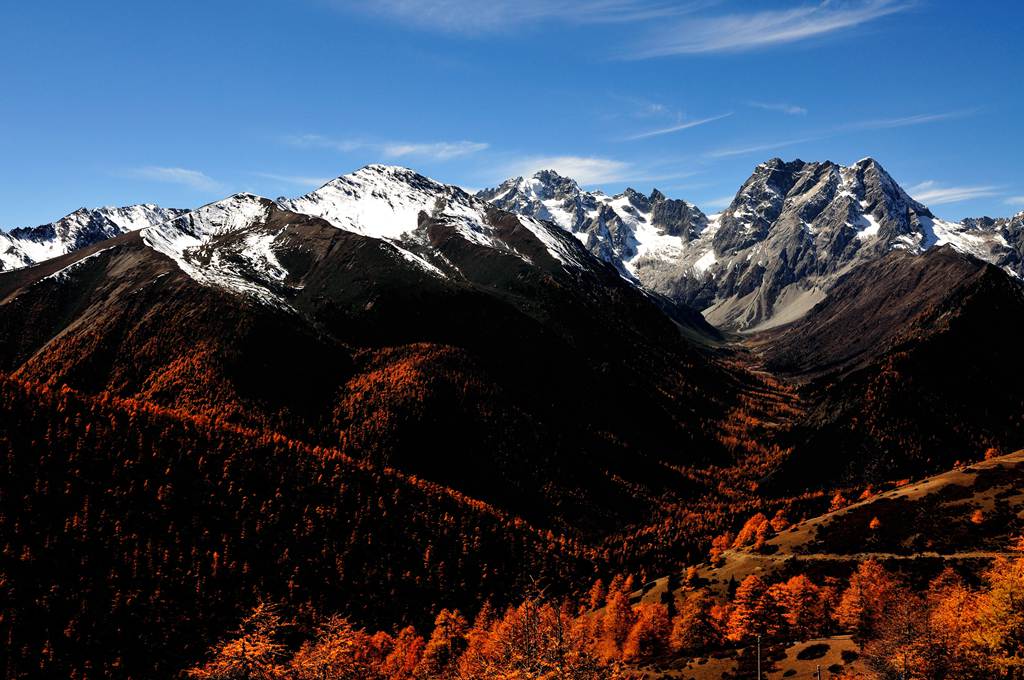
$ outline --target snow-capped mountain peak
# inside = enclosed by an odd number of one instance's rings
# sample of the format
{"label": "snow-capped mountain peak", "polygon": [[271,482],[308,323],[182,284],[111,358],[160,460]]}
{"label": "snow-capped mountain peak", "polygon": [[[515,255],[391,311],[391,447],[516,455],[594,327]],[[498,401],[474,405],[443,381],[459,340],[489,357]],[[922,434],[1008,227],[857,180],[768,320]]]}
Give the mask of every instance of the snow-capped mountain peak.
{"label": "snow-capped mountain peak", "polygon": [[[180,269],[199,282],[245,294],[272,305],[286,306],[298,283],[278,257],[284,251],[295,253],[305,237],[292,228],[301,224],[313,229],[329,226],[373,241],[394,263],[437,277],[461,276],[460,262],[466,262],[467,255],[461,247],[449,253],[451,239],[496,251],[531,264],[577,269],[592,266],[580,244],[557,227],[526,216],[509,215],[456,186],[443,184],[407,168],[371,164],[352,173],[335,178],[314,191],[294,199],[271,200],[248,193],[235,194],[144,230],[141,238],[150,247],[174,260]],[[318,228],[309,221],[322,222]]]}
{"label": "snow-capped mountain peak", "polygon": [[552,222],[572,233],[595,255],[617,267],[624,276],[636,278],[645,258],[652,256],[673,258],[687,242],[707,228],[708,220],[699,209],[683,201],[670,200],[656,190],[648,197],[631,188],[613,196],[597,191],[591,192],[581,189],[578,183],[551,170],[536,172],[532,177],[510,179],[495,188],[482,190],[477,196],[505,210]]}
{"label": "snow-capped mountain peak", "polygon": [[341,228],[377,238],[399,239],[406,233],[416,229],[420,212],[441,213],[470,220],[479,220],[484,206],[459,187],[443,184],[407,168],[374,164],[366,166],[350,174],[333,179],[315,191],[295,199],[281,201],[282,206],[292,211],[321,217]]}
{"label": "snow-capped mountain peak", "polygon": [[169,220],[183,214],[184,210],[162,208],[152,204],[140,204],[121,207],[81,208],[54,222],[34,227],[13,229],[7,233],[0,232],[0,271],[25,267],[75,251],[98,242]]}
{"label": "snow-capped mountain peak", "polygon": [[849,268],[899,249],[919,254],[932,247],[947,245],[1021,275],[1019,232],[1008,219],[987,225],[946,222],[911,197],[874,158],[866,157],[846,167],[832,162],[785,161],[777,157],[758,164],[725,210],[712,220],[686,201],[668,199],[656,189],[648,197],[630,188],[615,196],[581,190],[575,182],[547,171],[526,179],[515,178],[477,195],[506,209],[550,220],[578,237],[595,254],[618,267],[622,273],[650,289],[703,310],[710,321],[731,328],[748,329],[783,323],[798,317],[823,298],[832,282]]}
{"label": "snow-capped mountain peak", "polygon": [[[444,222],[462,238],[472,243],[523,256],[497,233],[490,213],[494,206],[456,186],[444,184],[407,168],[381,165],[370,165],[332,180],[313,192],[292,200],[280,201],[281,206],[295,212],[321,217],[337,227],[363,235],[386,240],[406,249],[427,245],[428,238],[420,229],[421,215]],[[580,266],[579,256],[558,239],[550,227],[535,220],[523,220],[522,225],[544,244],[549,254],[564,265]]]}
{"label": "snow-capped mountain peak", "polygon": [[403,167],[374,164],[336,178],[302,197],[274,201],[248,193],[239,193],[188,212],[143,205],[92,210],[81,209],[52,224],[0,234],[0,269],[22,267],[140,228],[144,243],[173,259],[181,269],[197,280],[249,293],[277,303],[288,272],[277,259],[282,234],[292,225],[318,217],[334,227],[376,241],[395,261],[437,277],[461,277],[478,268],[478,257],[493,252],[548,269],[583,270],[598,266],[590,256],[605,260],[635,284],[701,310],[715,325],[742,330],[763,328],[794,320],[824,298],[836,279],[853,268],[899,249],[915,254],[944,245],[997,265],[1017,277],[1024,276],[1024,211],[1011,218],[977,218],[955,223],[942,220],[908,194],[876,160],[866,157],[851,165],[773,158],[757,166],[725,210],[710,218],[689,202],[669,198],[655,188],[648,196],[630,187],[615,195],[585,190],[574,180],[547,169],[473,194]]}

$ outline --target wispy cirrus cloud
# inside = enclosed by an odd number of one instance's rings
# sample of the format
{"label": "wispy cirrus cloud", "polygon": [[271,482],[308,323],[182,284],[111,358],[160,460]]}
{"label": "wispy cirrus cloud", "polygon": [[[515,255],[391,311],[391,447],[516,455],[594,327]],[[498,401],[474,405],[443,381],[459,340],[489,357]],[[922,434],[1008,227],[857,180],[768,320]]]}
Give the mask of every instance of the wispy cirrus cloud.
{"label": "wispy cirrus cloud", "polygon": [[980,198],[987,198],[999,195],[1001,187],[993,186],[943,186],[932,180],[928,180],[908,188],[907,192],[916,200],[927,205],[941,205],[960,202]]}
{"label": "wispy cirrus cloud", "polygon": [[[561,156],[538,156],[520,158],[506,164],[499,169],[500,179],[519,176],[529,176],[541,170],[553,170],[562,175],[576,180],[579,184],[591,186],[610,183],[668,181],[691,177],[697,172],[678,169],[676,164],[657,163],[645,165],[604,157],[565,155]],[[661,171],[669,167],[669,171]]]}
{"label": "wispy cirrus cloud", "polygon": [[465,140],[422,143],[415,143],[399,141],[390,141],[380,142],[357,139],[337,139],[317,134],[303,134],[284,137],[285,143],[300,148],[311,148],[328,149],[346,153],[361,150],[371,150],[386,158],[415,157],[443,161],[470,155],[489,149],[489,144]]}
{"label": "wispy cirrus cloud", "polygon": [[222,188],[222,184],[200,171],[179,167],[145,166],[137,168],[133,168],[123,173],[124,176],[152,181],[182,185],[199,191],[210,192],[218,191]]}
{"label": "wispy cirrus cloud", "polygon": [[330,149],[341,152],[351,152],[363,148],[368,145],[366,142],[358,140],[340,140],[317,134],[302,134],[300,135],[288,135],[283,138],[286,144],[299,148],[311,148]]}
{"label": "wispy cirrus cloud", "polygon": [[645,139],[673,133],[703,125],[726,118],[733,115],[733,112],[723,114],[696,120],[682,121],[675,124],[665,127],[643,132],[625,137],[623,141],[631,141]]}
{"label": "wispy cirrus cloud", "polygon": [[704,201],[700,204],[707,209],[723,209],[729,206],[735,198],[735,195],[724,195],[719,197]]}
{"label": "wispy cirrus cloud", "polygon": [[726,147],[710,151],[705,154],[706,158],[720,159],[753,154],[762,152],[775,150],[803,143],[825,139],[828,135],[821,135],[819,136],[812,136],[760,143],[744,146]]}
{"label": "wispy cirrus cloud", "polygon": [[1009,197],[1003,202],[1007,205],[1014,206],[1024,206],[1024,195],[1020,196],[1015,196]]}
{"label": "wispy cirrus cloud", "polygon": [[564,176],[569,177],[584,185],[591,185],[609,182],[625,181],[634,171],[633,164],[626,162],[607,158],[564,155],[566,156],[537,156],[524,158],[508,164],[502,173],[503,176],[529,176],[541,170],[553,170]]}
{"label": "wispy cirrus cloud", "polygon": [[800,137],[714,149],[704,154],[708,158],[728,158],[784,148],[814,141],[819,141],[867,130],[877,130],[916,126],[962,118],[975,114],[977,110],[956,111],[920,114],[908,116],[860,121],[844,124]]}
{"label": "wispy cirrus cloud", "polygon": [[789,9],[725,14],[711,17],[688,18],[684,21],[664,27],[645,37],[642,44],[629,56],[633,58],[648,58],[675,55],[749,51],[798,42],[853,28],[889,15],[905,11],[914,5],[913,0],[855,0],[844,1],[823,0],[818,3]]}
{"label": "wispy cirrus cloud", "polygon": [[409,25],[436,31],[469,35],[495,32],[527,24],[551,21],[572,24],[633,23],[683,14],[709,3],[695,2],[686,3],[646,0],[490,0],[486,3],[475,0],[377,0],[367,3],[356,0],[333,0],[333,5],[341,9],[390,18]]}
{"label": "wispy cirrus cloud", "polygon": [[390,143],[383,146],[383,152],[385,156],[396,158],[407,156],[427,157],[439,160],[446,160],[476,153],[488,149],[489,145],[485,143],[466,141],[459,141],[455,142],[442,142],[421,144],[399,143]]}
{"label": "wispy cirrus cloud", "polygon": [[969,109],[967,110],[920,114],[910,116],[862,121],[845,126],[844,129],[885,129],[914,126],[949,120],[959,119],[971,116],[977,113],[977,109]]}
{"label": "wispy cirrus cloud", "polygon": [[809,112],[805,107],[791,104],[753,101],[749,101],[746,106],[763,110],[783,113],[789,115],[805,115]]}

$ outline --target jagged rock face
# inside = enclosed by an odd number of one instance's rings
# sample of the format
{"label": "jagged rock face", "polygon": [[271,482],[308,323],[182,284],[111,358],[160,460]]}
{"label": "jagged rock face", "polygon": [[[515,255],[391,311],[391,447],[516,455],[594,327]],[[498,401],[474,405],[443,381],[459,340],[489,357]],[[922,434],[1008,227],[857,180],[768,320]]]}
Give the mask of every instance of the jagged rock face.
{"label": "jagged rock face", "polygon": [[[262,218],[270,205],[295,213],[322,218],[336,227],[380,240],[381,246],[409,265],[441,277],[499,277],[484,271],[483,261],[495,265],[494,252],[555,272],[591,270],[601,260],[611,264],[623,277],[680,305],[699,309],[714,325],[735,330],[758,330],[793,321],[825,297],[839,275],[897,249],[917,254],[945,244],[998,266],[1018,278],[1024,278],[1024,212],[1012,218],[976,218],[956,224],[943,221],[905,193],[877,162],[868,158],[847,167],[828,162],[772,159],[758,166],[722,215],[709,217],[687,201],[670,199],[656,189],[648,196],[629,188],[616,196],[582,190],[576,181],[546,170],[472,195],[404,168],[373,165],[331,181],[303,197],[275,201],[240,194],[188,213],[149,205],[78,211],[52,224],[0,234],[0,270],[26,267],[131,231],[145,230],[144,241],[172,257],[195,278],[249,293],[276,304],[284,269],[274,262],[278,237],[245,222],[251,217]],[[226,228],[237,236],[213,258],[208,241]],[[457,242],[487,248],[482,260]],[[243,270],[247,267],[259,275],[255,289]]]}
{"label": "jagged rock face", "polygon": [[[721,216],[712,242],[715,264],[709,268],[700,291],[704,301],[713,300],[705,315],[722,326],[745,329],[786,322],[798,317],[822,298],[836,277],[860,261],[880,256],[895,248],[921,251],[936,243],[934,217],[929,210],[908,196],[875,160],[866,159],[846,168],[830,162],[812,163],[774,159],[759,166],[741,188],[731,205]],[[683,287],[681,293],[685,298],[690,290]]]}
{"label": "jagged rock face", "polygon": [[380,261],[415,280],[427,277],[446,287],[467,282],[487,286],[512,286],[527,276],[544,276],[565,282],[613,280],[617,285],[629,287],[606,265],[589,254],[577,239],[552,223],[503,211],[457,187],[437,182],[405,168],[372,165],[332,180],[313,192],[297,198],[274,201],[242,192],[141,231],[143,243],[173,260],[192,279],[204,285],[227,290],[275,307],[292,309],[308,284],[299,273],[321,258],[320,245],[298,234],[309,230],[309,220],[361,238],[359,247],[374,251],[375,269],[355,273],[364,281],[372,281],[382,268]]}
{"label": "jagged rock face", "polygon": [[651,221],[653,226],[669,236],[678,236],[687,242],[697,239],[708,226],[708,217],[695,206],[685,201],[676,199],[668,199],[656,188],[652,193],[649,200],[651,207]]}
{"label": "jagged rock face", "polygon": [[869,158],[846,167],[830,162],[783,161],[775,158],[758,166],[722,215],[710,219],[686,201],[670,200],[656,190],[648,197],[630,189],[615,197],[581,191],[577,184],[548,170],[529,179],[516,178],[478,196],[505,208],[553,221],[577,236],[589,250],[647,288],[698,309],[716,326],[739,330],[761,329],[793,321],[823,299],[838,277],[853,268],[900,249],[917,255],[937,245],[949,244],[960,251],[992,263],[1017,276],[1023,276],[1021,216],[1005,220],[984,219],[955,224],[936,218],[929,209],[910,197],[877,162]]}
{"label": "jagged rock face", "polygon": [[82,208],[52,223],[29,228],[16,228],[5,234],[0,232],[0,271],[20,268],[75,251],[122,234],[158,224],[178,217],[187,211],[163,208],[150,204],[142,204],[123,207],[108,207],[93,209]]}
{"label": "jagged rock face", "polygon": [[614,266],[624,275],[657,292],[665,292],[666,279],[662,275],[666,262],[676,269],[682,266],[681,256],[686,244],[698,238],[708,228],[709,220],[697,207],[685,201],[668,198],[656,188],[649,197],[630,188],[615,196],[582,190],[577,183],[547,169],[531,177],[510,179],[496,188],[482,190],[477,196],[505,210],[551,221],[573,234],[595,255]]}
{"label": "jagged rock face", "polygon": [[1023,210],[1000,227],[999,231],[1010,247],[1010,252],[1006,253],[1005,264],[1000,264],[1000,266],[1010,267],[1024,276],[1024,212]]}
{"label": "jagged rock face", "polygon": [[988,257],[981,258],[1008,270],[1024,276],[1024,211],[1010,218],[997,218],[985,217],[964,219],[961,224],[966,233],[982,235],[995,234],[998,241],[989,245]]}

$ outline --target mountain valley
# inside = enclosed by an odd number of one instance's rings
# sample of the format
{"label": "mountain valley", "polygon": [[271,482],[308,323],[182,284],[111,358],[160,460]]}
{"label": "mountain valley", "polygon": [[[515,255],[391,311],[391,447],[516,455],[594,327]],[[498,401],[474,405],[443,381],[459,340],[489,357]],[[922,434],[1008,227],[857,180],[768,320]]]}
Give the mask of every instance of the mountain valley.
{"label": "mountain valley", "polygon": [[[189,211],[143,206],[77,212],[50,225],[0,234],[0,451],[5,479],[0,575],[1,633],[13,648],[5,678],[90,667],[98,675],[170,677],[192,665],[261,598],[281,603],[303,636],[334,611],[371,630],[424,630],[446,611],[515,608],[537,591],[601,613],[621,594],[676,614],[704,581],[720,597],[743,544],[719,552],[727,567],[708,566],[708,551],[758,517],[778,519],[777,537],[817,521],[837,496],[964,468],[986,476],[1000,454],[1024,445],[1024,377],[1016,328],[1024,313],[1024,215],[945,222],[912,198],[871,158],[848,166],[773,159],[757,166],[726,210],[716,216],[657,191],[606,196],[548,170],[474,194],[397,166],[369,165],[298,198],[271,200],[243,192]],[[942,560],[905,577],[918,583],[941,572]],[[977,583],[988,562],[955,566]],[[1021,510],[1000,505],[996,513],[1016,528]],[[1007,557],[1009,530],[985,545]],[[832,553],[863,540],[858,524]],[[53,565],[73,565],[74,576],[54,590],[62,578]],[[586,599],[594,581],[602,581],[602,598]],[[744,635],[715,645],[749,644]],[[633,580],[658,586],[623,590]]]}

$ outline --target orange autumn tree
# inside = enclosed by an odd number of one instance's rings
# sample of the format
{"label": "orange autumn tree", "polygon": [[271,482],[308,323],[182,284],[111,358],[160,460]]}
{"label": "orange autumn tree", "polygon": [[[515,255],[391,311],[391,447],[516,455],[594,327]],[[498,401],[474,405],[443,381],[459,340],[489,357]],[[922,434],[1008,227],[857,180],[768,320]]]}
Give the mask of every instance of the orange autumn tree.
{"label": "orange autumn tree", "polygon": [[1014,559],[998,558],[986,575],[987,589],[979,598],[977,604],[977,626],[972,636],[975,644],[989,659],[994,666],[1010,677],[1016,677],[1024,668],[1024,557]]}
{"label": "orange autumn tree", "polygon": [[933,645],[931,656],[947,677],[968,677],[971,670],[983,667],[983,660],[972,640],[972,634],[977,629],[978,597],[953,570],[948,567],[931,582],[925,597],[929,612],[929,632]]}
{"label": "orange autumn tree", "polygon": [[678,653],[694,652],[718,644],[721,640],[721,631],[717,620],[713,615],[714,601],[704,590],[698,590],[688,595],[678,606],[678,611],[672,622],[669,644],[672,651]]}
{"label": "orange autumn tree", "polygon": [[302,645],[291,661],[290,668],[296,680],[363,680],[373,676],[393,646],[393,640],[385,634],[370,636],[363,631],[355,628],[343,617],[334,615],[318,628],[315,639]]}
{"label": "orange autumn tree", "polygon": [[775,534],[775,530],[766,516],[762,513],[757,513],[748,519],[737,534],[732,547],[739,548],[750,546],[755,550],[760,550],[765,544],[765,542]]}
{"label": "orange autumn tree", "polygon": [[840,626],[862,638],[870,637],[876,633],[885,617],[887,609],[899,599],[908,593],[901,583],[876,560],[870,559],[861,563],[850,579],[849,585],[843,594],[836,611],[836,619]]}
{"label": "orange autumn tree", "polygon": [[572,608],[567,604],[560,606],[534,598],[528,598],[519,605],[508,609],[504,615],[492,621],[484,635],[473,638],[459,662],[455,674],[460,680],[551,680],[555,679],[580,680],[610,680],[614,675],[611,669],[599,660],[593,650],[596,642],[587,626],[583,625],[587,617],[574,618]]}
{"label": "orange autumn tree", "polygon": [[456,610],[442,609],[435,619],[433,631],[425,646],[421,660],[417,670],[417,675],[423,675],[428,677],[441,674],[454,664],[466,647],[466,636],[468,625],[464,617]]}
{"label": "orange autumn tree", "polygon": [[798,639],[808,639],[824,634],[827,630],[829,619],[827,593],[804,575],[798,575],[774,587],[774,596],[782,604],[785,619],[794,637]]}
{"label": "orange autumn tree", "polygon": [[921,600],[909,591],[888,603],[885,610],[885,616],[877,621],[871,637],[862,648],[865,664],[881,678],[905,678],[909,680],[928,680],[941,676],[934,673],[929,642],[928,619]]}
{"label": "orange autumn tree", "polygon": [[594,582],[588,593],[583,607],[592,611],[601,607],[604,603],[607,596],[607,591],[602,580],[598,577]]}
{"label": "orange autumn tree", "polygon": [[732,547],[735,539],[731,532],[727,532],[717,536],[712,540],[709,555],[709,560],[713,566],[720,566],[724,561],[724,553]]}
{"label": "orange autumn tree", "polygon": [[285,626],[275,606],[260,601],[243,619],[239,627],[231,637],[217,644],[212,648],[209,659],[205,664],[186,670],[186,675],[197,680],[234,680],[241,678],[256,680],[275,680],[287,677],[283,663],[287,650],[280,638]]}
{"label": "orange autumn tree", "polygon": [[641,659],[663,654],[668,650],[671,625],[667,606],[659,603],[641,603],[635,610],[635,623],[624,641],[622,651],[622,658],[627,661]]}
{"label": "orange autumn tree", "polygon": [[737,589],[733,605],[733,609],[728,621],[727,638],[737,642],[747,642],[759,635],[765,637],[776,637],[786,628],[783,608],[775,597],[775,593],[758,575],[750,575],[743,580]]}
{"label": "orange autumn tree", "polygon": [[619,658],[624,643],[635,622],[635,614],[630,603],[630,597],[633,587],[633,576],[624,577],[617,574],[609,584],[605,607],[602,618],[599,644],[602,655],[606,658]]}
{"label": "orange autumn tree", "polygon": [[390,653],[386,656],[381,665],[381,675],[388,680],[410,680],[414,677],[414,673],[421,660],[426,642],[413,627],[409,626],[400,631],[395,637]]}

